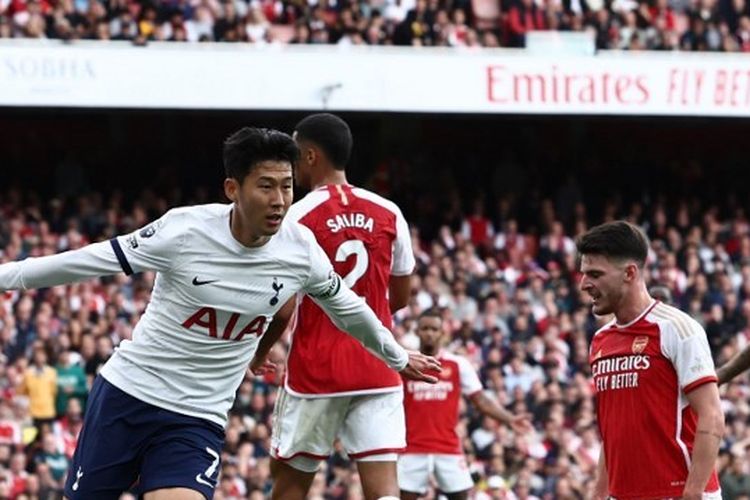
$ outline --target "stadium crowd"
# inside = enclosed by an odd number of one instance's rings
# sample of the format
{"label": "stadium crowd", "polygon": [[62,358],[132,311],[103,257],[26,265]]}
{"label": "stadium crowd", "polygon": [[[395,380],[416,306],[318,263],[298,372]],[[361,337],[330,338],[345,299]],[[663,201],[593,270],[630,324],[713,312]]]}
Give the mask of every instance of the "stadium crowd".
{"label": "stadium crowd", "polygon": [[[587,497],[600,451],[588,361],[588,342],[602,320],[592,317],[585,297],[578,291],[574,237],[594,222],[622,216],[641,225],[653,241],[648,264],[650,285],[704,325],[718,366],[750,342],[750,222],[743,210],[687,203],[608,206],[603,215],[586,214],[586,207],[573,196],[556,200],[542,199],[534,221],[519,222],[514,216],[519,207],[510,199],[500,199],[493,215],[485,215],[481,197],[465,212],[461,199],[432,222],[437,230],[421,227],[419,213],[404,212],[411,222],[417,263],[410,305],[397,313],[394,333],[405,346],[416,348],[415,317],[427,308],[440,307],[449,328],[446,349],[467,356],[478,371],[489,394],[514,412],[531,413],[535,430],[531,435],[519,435],[489,419],[481,419],[464,403],[459,429],[476,486],[471,498],[568,499]],[[0,499],[58,499],[81,424],[87,392],[96,373],[122,339],[129,338],[149,296],[155,275],[146,273],[129,278],[124,275],[37,291],[9,292],[0,297]],[[90,194],[74,198],[45,201],[30,193],[11,188],[0,196],[0,262],[59,252],[137,229],[164,212],[172,202],[191,203],[192,199],[167,200],[147,191],[131,206],[126,206],[123,197]],[[259,378],[248,372],[230,415],[216,499],[262,499],[270,491],[269,444],[272,410],[282,373]],[[725,499],[750,499],[750,375],[743,374],[721,390],[727,424],[718,464]],[[341,450],[331,457],[317,476],[310,497],[317,499],[361,499],[355,467]],[[283,360],[285,344],[276,347],[275,360]]]}
{"label": "stadium crowd", "polygon": [[312,44],[449,46],[456,47],[524,47],[526,32],[537,30],[586,31],[593,33],[598,49],[716,51],[750,51],[750,8],[745,0],[369,0],[362,1],[332,0],[0,0],[0,38],[14,37],[63,39],[130,40],[143,45],[150,40]]}

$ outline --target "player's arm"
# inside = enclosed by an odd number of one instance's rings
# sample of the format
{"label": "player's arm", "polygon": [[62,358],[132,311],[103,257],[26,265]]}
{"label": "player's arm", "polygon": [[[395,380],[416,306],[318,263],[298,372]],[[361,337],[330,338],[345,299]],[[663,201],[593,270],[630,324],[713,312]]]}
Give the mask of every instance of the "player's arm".
{"label": "player's arm", "polygon": [[349,289],[337,275],[333,274],[331,279],[332,283],[330,292],[322,294],[310,294],[311,298],[322,308],[337,327],[355,338],[369,351],[382,360],[391,368],[402,373],[406,378],[436,383],[438,378],[424,373],[426,371],[440,371],[440,363],[434,358],[415,351],[407,351],[397,343],[392,334],[380,321],[364,300]]}
{"label": "player's arm", "polygon": [[389,285],[389,304],[391,312],[393,313],[407,306],[411,295],[411,275],[407,275],[401,276],[391,275]]}
{"label": "player's arm", "polygon": [[719,368],[716,372],[718,379],[718,384],[721,385],[731,380],[741,373],[749,369],[750,367],[750,346],[748,346]]}
{"label": "player's arm", "polygon": [[0,290],[43,288],[60,285],[95,277],[117,273],[123,271],[112,248],[112,244],[108,241],[88,245],[82,248],[54,255],[30,258],[21,261],[8,263],[0,265]]}
{"label": "player's arm", "polygon": [[294,296],[286,302],[275,315],[271,323],[266,331],[261,337],[258,347],[251,361],[250,366],[251,371],[256,375],[261,375],[265,373],[275,371],[276,367],[275,364],[267,359],[269,352],[282,335],[286,329],[293,314],[296,304],[296,297]]}
{"label": "player's arm", "polygon": [[325,312],[337,327],[355,338],[367,349],[391,368],[402,373],[406,378],[436,383],[438,378],[423,373],[430,370],[440,371],[440,364],[436,359],[417,352],[407,351],[399,345],[393,336],[363,299],[355,294],[334,271],[326,255],[310,233],[310,273],[303,289]]}
{"label": "player's arm", "polygon": [[144,270],[166,270],[179,261],[182,236],[178,223],[169,211],[161,219],[129,235],[115,237],[110,240],[91,244],[82,248],[48,256],[32,258],[0,265],[0,290],[45,288],[121,272],[128,274]]}
{"label": "player's arm", "polygon": [[672,328],[665,329],[661,337],[661,350],[672,362],[679,384],[689,403],[698,418],[691,463],[683,494],[683,499],[700,499],[715,464],[724,430],[724,419],[720,403],[715,369],[706,334],[702,327],[692,318],[678,320]]}
{"label": "player's arm", "polygon": [[593,500],[603,500],[607,499],[609,494],[608,485],[608,473],[606,463],[604,450],[602,449],[600,453],[597,467],[597,471],[594,484]]}
{"label": "player's arm", "polygon": [[715,465],[719,449],[724,433],[724,418],[721,408],[717,383],[710,382],[699,386],[686,394],[689,403],[698,418],[691,463],[682,499],[702,499],[703,492]]}
{"label": "player's arm", "polygon": [[531,424],[527,415],[515,415],[504,408],[497,402],[487,396],[484,391],[477,391],[469,396],[469,400],[482,415],[488,416],[499,422],[509,426],[515,431],[519,433],[526,433],[532,430]]}
{"label": "player's arm", "polygon": [[414,270],[416,263],[411,241],[411,235],[407,223],[400,211],[396,208],[396,237],[393,244],[393,256],[391,266],[391,274],[389,284],[389,304],[391,312],[393,313],[407,306],[411,295],[411,276]]}

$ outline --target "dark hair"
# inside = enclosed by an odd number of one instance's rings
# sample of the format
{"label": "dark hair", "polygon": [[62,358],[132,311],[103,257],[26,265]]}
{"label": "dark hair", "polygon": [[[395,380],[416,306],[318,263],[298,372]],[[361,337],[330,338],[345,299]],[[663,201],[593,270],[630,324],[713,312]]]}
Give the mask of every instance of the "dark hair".
{"label": "dark hair", "polygon": [[420,320],[423,318],[428,318],[432,317],[440,319],[442,323],[442,321],[443,317],[440,310],[436,308],[433,307],[424,311],[419,315],[418,320]]}
{"label": "dark hair", "polygon": [[579,255],[594,254],[602,255],[610,259],[633,259],[641,269],[645,264],[649,246],[648,238],[638,226],[625,221],[615,221],[596,226],[577,238],[576,244]]}
{"label": "dark hair", "polygon": [[277,161],[288,162],[294,166],[299,157],[299,150],[289,135],[274,129],[248,127],[244,127],[225,139],[223,146],[223,161],[226,176],[241,182],[250,171],[259,163],[265,161]]}
{"label": "dark hair", "polygon": [[346,122],[337,116],[329,113],[317,113],[309,116],[300,121],[295,128],[299,138],[312,142],[322,150],[336,169],[343,171],[350,158],[353,144],[351,131]]}

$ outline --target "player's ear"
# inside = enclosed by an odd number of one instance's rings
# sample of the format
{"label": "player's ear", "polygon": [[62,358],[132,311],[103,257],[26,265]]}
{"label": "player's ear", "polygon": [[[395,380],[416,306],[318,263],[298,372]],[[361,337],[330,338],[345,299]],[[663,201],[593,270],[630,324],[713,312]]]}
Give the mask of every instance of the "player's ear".
{"label": "player's ear", "polygon": [[315,164],[318,158],[319,153],[314,147],[307,144],[300,145],[300,161],[304,166],[309,167]]}
{"label": "player's ear", "polygon": [[237,201],[237,194],[240,188],[240,186],[236,179],[227,177],[224,181],[224,192],[226,196],[230,201],[235,202]]}
{"label": "player's ear", "polygon": [[625,270],[625,279],[627,282],[631,282],[635,281],[638,277],[640,270],[636,263],[631,262],[626,265]]}

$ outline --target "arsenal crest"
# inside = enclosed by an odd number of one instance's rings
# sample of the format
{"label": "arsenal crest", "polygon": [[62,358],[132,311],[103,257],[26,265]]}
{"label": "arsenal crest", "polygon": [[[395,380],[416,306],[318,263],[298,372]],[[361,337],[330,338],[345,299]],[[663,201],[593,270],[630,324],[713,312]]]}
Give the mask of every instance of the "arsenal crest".
{"label": "arsenal crest", "polygon": [[645,349],[649,341],[649,336],[639,336],[634,339],[632,346],[632,350],[634,354],[638,354],[642,353]]}

